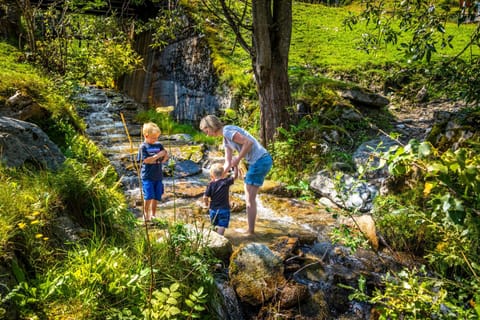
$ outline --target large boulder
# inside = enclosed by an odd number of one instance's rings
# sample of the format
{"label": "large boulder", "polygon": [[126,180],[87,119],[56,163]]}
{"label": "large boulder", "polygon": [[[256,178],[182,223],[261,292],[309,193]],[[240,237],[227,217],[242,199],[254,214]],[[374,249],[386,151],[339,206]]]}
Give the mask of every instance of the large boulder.
{"label": "large boulder", "polygon": [[15,94],[7,99],[4,106],[0,110],[0,116],[4,116],[26,121],[37,123],[51,116],[51,112],[39,104],[30,96],[21,92],[22,91],[17,91]]}
{"label": "large boulder", "polygon": [[361,212],[367,212],[371,210],[373,205],[373,201],[378,192],[377,187],[342,172],[335,175],[326,170],[322,170],[315,175],[310,184],[310,188],[315,192],[331,201],[336,205],[347,210],[357,210]]}
{"label": "large boulder", "polygon": [[391,102],[387,98],[383,96],[369,91],[364,89],[345,89],[338,92],[341,97],[349,100],[355,105],[363,106],[367,106],[375,108],[381,108],[386,106]]}
{"label": "large boulder", "polygon": [[272,252],[265,244],[251,243],[247,245],[239,248],[232,254],[230,262],[229,271],[230,283],[234,288],[240,300],[253,306],[259,306],[266,303],[276,295],[277,288],[283,286],[286,282],[284,275],[284,269],[283,260],[277,255]]}
{"label": "large boulder", "polygon": [[37,125],[28,122],[6,117],[0,117],[0,159],[6,166],[13,167],[18,167],[27,164],[31,164],[43,169],[47,168],[52,170],[56,169],[64,162],[65,158],[61,151]]}

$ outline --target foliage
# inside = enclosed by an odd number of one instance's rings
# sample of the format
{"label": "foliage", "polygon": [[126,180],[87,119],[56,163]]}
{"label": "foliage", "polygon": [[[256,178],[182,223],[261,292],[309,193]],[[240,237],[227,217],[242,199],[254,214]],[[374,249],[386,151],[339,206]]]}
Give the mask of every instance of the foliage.
{"label": "foliage", "polygon": [[[50,315],[59,318],[73,315],[87,319],[96,318],[143,319],[142,309],[153,317],[175,305],[184,317],[205,316],[209,306],[207,301],[212,283],[210,254],[201,246],[202,238],[192,237],[183,225],[169,225],[163,241],[152,245],[154,288],[150,288],[144,263],[149,253],[130,228],[133,218],[126,209],[123,197],[117,189],[115,174],[93,144],[75,131],[83,125],[62,115],[74,112],[52,90],[58,83],[47,82],[35,68],[17,61],[23,57],[16,51],[1,44],[0,49],[7,51],[7,58],[1,60],[0,105],[19,88],[50,107],[62,120],[52,130],[69,159],[64,169],[58,173],[32,173],[26,168],[19,170],[0,168],[0,254],[10,260],[20,283],[7,298],[26,317]],[[436,277],[419,270],[405,271],[384,280],[384,290],[375,291],[369,301],[377,305],[385,318],[429,317],[474,318],[473,306],[479,305],[478,228],[478,140],[454,150],[413,141],[384,156],[400,187],[395,194],[377,199],[375,214],[380,231],[393,248],[425,255]],[[344,10],[295,3],[295,23],[289,71],[293,81],[296,100],[308,103],[316,113],[279,132],[281,139],[273,149],[276,171],[271,176],[287,181],[301,196],[308,195],[307,174],[338,160],[350,162],[348,152],[354,147],[347,131],[331,121],[340,115],[324,106],[336,102],[335,88],[349,86],[349,80],[366,79],[365,83],[385,79],[408,92],[415,92],[414,82],[422,79],[417,72],[422,71],[435,84],[452,89],[449,94],[467,98],[476,96],[477,69],[474,63],[475,50],[463,60],[442,59],[449,64],[430,67],[419,63],[397,62],[397,47],[377,44],[374,59],[364,52],[349,49],[367,28],[348,33],[335,22]],[[50,63],[58,68],[69,67],[68,79],[82,79],[112,86],[118,74],[129,71],[136,58],[132,56],[126,40],[107,34],[112,22],[101,19],[96,28],[104,22],[108,41],[75,40],[70,43],[71,58],[65,60],[60,50],[64,42],[48,36],[38,49],[44,55],[51,50],[52,56],[37,60],[44,64]],[[235,81],[234,97],[240,108],[225,115],[225,119],[255,128],[258,119],[252,86],[249,57],[237,51],[234,38],[224,30],[219,30],[214,49],[215,63],[224,78]],[[53,238],[51,219],[70,212],[88,227],[84,236],[116,235],[115,246],[96,240],[65,255],[65,244]],[[453,55],[450,47],[432,49],[433,35],[418,32],[416,36],[427,40],[427,46],[407,45],[402,48],[418,51],[416,58],[424,57],[436,61],[435,53]],[[160,124],[165,133],[185,132],[184,128],[177,129],[168,117],[150,111],[140,119],[151,119]],[[445,44],[463,43],[474,25],[460,25],[454,38],[445,38]],[[323,151],[323,138],[338,129],[341,147]],[[346,127],[364,136],[365,123],[346,123]],[[91,56],[94,49],[111,58],[116,66],[107,66],[107,59]],[[320,73],[340,75],[345,81],[328,82]],[[162,303],[166,289],[176,300],[166,305]],[[382,34],[391,40],[395,39],[395,28]],[[452,31],[452,23],[445,23],[445,31]],[[153,298],[149,302],[146,292],[153,291]],[[54,240],[62,249],[53,250]],[[135,251],[124,244],[141,247]],[[336,48],[335,52],[327,51],[327,46]],[[84,35],[96,34],[86,29]],[[370,44],[375,44],[371,37],[366,37]],[[396,42],[404,41],[399,33]]]}
{"label": "foliage", "polygon": [[300,118],[294,125],[290,125],[289,130],[279,128],[277,140],[271,148],[272,155],[275,160],[275,165],[272,171],[272,178],[302,189],[300,183],[309,179],[312,174],[322,168],[328,169],[340,164],[344,167],[353,167],[351,156],[348,155],[355,146],[347,128],[356,132],[355,144],[362,142],[362,132],[368,137],[368,126],[363,121],[350,121],[342,119],[341,114],[345,111],[345,107],[332,107],[316,106],[316,109],[309,114]]}
{"label": "foliage", "polygon": [[[30,54],[29,58],[50,72],[63,75],[66,81],[82,82],[108,87],[115,87],[117,81],[123,74],[131,72],[141,65],[141,59],[138,53],[133,50],[129,37],[120,22],[120,17],[91,15],[84,13],[92,8],[84,3],[72,2],[65,2],[61,11],[55,3],[42,10],[38,10],[26,4],[21,9],[25,28],[29,37],[27,44]],[[101,7],[106,4],[97,2],[94,6]]]}
{"label": "foliage", "polygon": [[354,25],[362,24],[362,28],[368,28],[362,37],[361,47],[367,52],[377,52],[388,44],[396,46],[402,51],[407,62],[427,61],[421,66],[426,68],[426,79],[424,83],[432,88],[441,89],[444,84],[452,84],[455,89],[453,93],[464,98],[468,101],[478,101],[479,91],[471,87],[470,79],[478,71],[479,43],[480,34],[478,25],[465,24],[473,15],[473,6],[469,6],[468,14],[455,2],[444,2],[439,5],[426,1],[366,1],[364,9],[358,14],[351,13],[344,21],[344,25],[352,30]]}
{"label": "foliage", "polygon": [[150,121],[156,123],[162,131],[162,135],[170,135],[182,133],[183,134],[187,134],[192,135],[193,141],[201,143],[214,144],[215,139],[211,137],[206,136],[198,129],[193,127],[189,124],[181,123],[174,121],[172,117],[168,112],[169,111],[164,112],[161,108],[156,109],[158,110],[150,109],[146,111],[141,111],[137,113],[136,117],[136,121],[141,123],[150,122]]}
{"label": "foliage", "polygon": [[[129,241],[91,237],[77,243],[67,251],[64,258],[53,261],[45,271],[36,273],[35,278],[18,277],[19,284],[0,300],[2,304],[12,302],[24,317],[31,317],[43,315],[48,318],[61,318],[67,315],[75,315],[76,319],[102,318],[107,319],[142,319],[146,316],[156,319],[179,319],[208,318],[209,299],[214,281],[209,267],[214,261],[204,247],[201,236],[192,236],[182,224],[167,224],[168,234],[165,245],[155,245],[149,250],[141,229],[124,235]],[[153,255],[154,267],[149,269],[146,263],[148,255]],[[148,292],[152,290],[154,294],[150,300]],[[115,243],[127,243],[127,246],[119,246]],[[155,283],[150,282],[153,277],[157,279]]]}
{"label": "foliage", "polygon": [[97,172],[93,176],[89,167],[73,160],[67,160],[65,164],[65,170],[54,176],[56,180],[52,187],[61,195],[61,200],[69,214],[79,223],[85,227],[92,227],[95,231],[104,236],[112,236],[120,231],[115,229],[115,221],[121,222],[121,225],[132,227],[134,224],[133,215],[127,211],[126,203],[124,195],[117,184],[117,177],[113,167],[108,166]]}
{"label": "foliage", "polygon": [[70,92],[69,88],[61,87],[57,87],[57,83],[55,79],[42,76],[42,70],[22,61],[20,52],[12,46],[0,42],[0,72],[2,75],[2,80],[0,83],[0,105],[4,104],[8,98],[19,92],[32,98],[33,102],[37,103],[51,114],[52,116],[33,120],[50,138],[55,143],[62,148],[66,147],[66,142],[65,137],[72,132],[85,129],[83,122],[75,111],[73,105],[67,98]]}
{"label": "foliage", "polygon": [[157,253],[161,256],[154,257],[154,261],[158,261],[158,269],[164,272],[163,277],[166,279],[173,279],[182,280],[182,284],[186,286],[191,283],[200,283],[206,286],[213,284],[213,277],[210,268],[211,263],[216,261],[212,254],[206,245],[207,237],[203,228],[193,228],[179,222],[175,222],[168,225],[167,233],[163,240],[157,244],[160,250]]}
{"label": "foliage", "polygon": [[[452,295],[451,286],[448,282],[429,277],[423,266],[422,268],[409,270],[405,269],[396,274],[388,273],[383,277],[382,282],[385,286],[384,290],[374,289],[373,296],[369,297],[367,293],[367,289],[365,285],[359,284],[359,289],[349,296],[352,299],[363,301],[367,301],[373,305],[375,312],[379,314],[379,319],[476,319],[479,315],[471,308],[466,308],[462,305],[464,297]],[[475,292],[468,289],[468,285],[464,284],[463,288],[468,291]],[[478,286],[478,281],[474,281],[473,286]],[[365,281],[361,277],[360,281]]]}
{"label": "foliage", "polygon": [[363,234],[359,232],[355,229],[350,228],[345,225],[341,225],[338,227],[333,228],[329,235],[333,243],[340,243],[354,251],[358,248],[368,248],[368,239],[365,238]]}
{"label": "foliage", "polygon": [[[405,210],[412,209],[411,213],[416,212],[418,223],[432,229],[436,236],[459,239],[470,238],[466,243],[466,248],[456,247],[451,249],[458,254],[466,250],[477,256],[477,250],[471,251],[471,248],[478,248],[478,241],[472,234],[478,234],[479,223],[476,212],[478,212],[480,204],[477,196],[480,189],[478,178],[478,164],[480,160],[476,146],[458,149],[454,151],[450,150],[440,154],[429,142],[412,141],[404,147],[398,147],[391,150],[386,159],[388,163],[390,172],[394,175],[404,177],[410,185],[419,185],[422,196],[414,198],[410,206],[400,205]],[[463,257],[459,256],[456,263],[449,258],[444,262],[445,266],[462,265]],[[429,239],[424,239],[427,251],[434,249],[428,247]],[[455,245],[460,246],[463,241],[455,241]],[[437,245],[444,241],[434,241]]]}
{"label": "foliage", "polygon": [[[391,187],[396,187],[396,192],[386,197],[381,197],[377,200],[374,212],[379,229],[395,250],[407,250],[424,256],[429,263],[429,268],[436,272],[437,277],[426,277],[421,282],[411,274],[406,275],[409,287],[417,289],[429,286],[425,291],[415,291],[412,297],[408,291],[402,291],[403,284],[389,281],[385,290],[376,292],[372,301],[376,303],[389,303],[381,313],[387,316],[406,314],[424,316],[423,312],[431,316],[437,315],[449,318],[463,317],[474,318],[472,308],[462,308],[470,299],[472,307],[479,298],[475,293],[472,297],[471,287],[458,283],[459,279],[477,285],[479,251],[480,221],[478,217],[480,206],[478,195],[480,191],[479,169],[480,165],[478,137],[474,136],[470,140],[448,147],[436,148],[429,142],[410,141],[407,145],[394,147],[384,154],[383,158],[395,180]],[[436,300],[423,299],[427,296],[431,296],[434,291]],[[437,301],[449,307],[442,311]]]}
{"label": "foliage", "polygon": [[[205,309],[207,294],[203,293],[204,289],[202,286],[197,290],[192,292],[187,298],[183,298],[181,292],[179,292],[180,284],[176,282],[169,287],[164,287],[159,290],[155,290],[153,293],[153,297],[151,301],[153,308],[145,310],[145,316],[150,319],[176,319],[179,317],[187,319],[202,319],[202,313]],[[178,307],[182,298],[189,309],[182,310]]]}
{"label": "foliage", "polygon": [[110,246],[105,243],[92,241],[88,246],[77,245],[74,249],[69,250],[67,257],[46,271],[44,275],[40,274],[32,283],[22,282],[4,299],[11,300],[21,307],[22,313],[32,315],[45,313],[50,318],[55,318],[65,314],[75,314],[77,319],[88,319],[94,317],[106,318],[119,310],[129,310],[134,314],[140,314],[139,307],[145,299],[145,287],[148,283],[148,269],[142,268],[142,261],[137,259],[130,259],[133,253],[119,248]]}
{"label": "foliage", "polygon": [[[202,24],[196,24],[194,25],[189,21],[191,13],[185,9],[185,5],[181,5],[181,1],[173,1],[168,3],[168,7],[164,10],[160,10],[157,15],[149,20],[138,28],[137,33],[148,31],[152,33],[152,38],[150,46],[155,49],[162,49],[175,40],[184,37],[192,32],[191,28],[200,28]],[[199,32],[202,30],[196,30]]]}
{"label": "foliage", "polygon": [[[170,232],[174,253],[169,246],[155,245],[149,251],[143,234],[134,228],[136,219],[127,209],[125,198],[118,184],[118,176],[98,148],[82,135],[83,125],[68,100],[60,95],[70,91],[55,91],[56,85],[65,86],[65,82],[55,82],[42,76],[38,70],[15,59],[17,51],[1,43],[0,52],[6,54],[7,59],[1,59],[0,68],[5,75],[0,84],[0,96],[3,102],[18,89],[24,90],[47,106],[53,113],[52,120],[44,123],[45,129],[68,158],[57,172],[31,170],[27,167],[15,169],[0,166],[0,252],[2,256],[2,267],[9,268],[18,284],[14,288],[12,283],[5,283],[9,293],[0,297],[0,313],[11,307],[21,318],[48,318],[65,319],[73,316],[77,319],[144,319],[143,311],[150,306],[148,293],[155,290],[150,286],[169,287],[174,281],[181,284],[183,318],[188,319],[202,313],[210,302],[205,299],[213,283],[210,267],[212,259],[198,237],[190,241],[181,227],[172,228]],[[58,221],[66,217],[78,226],[70,235],[77,241],[74,245],[57,235]],[[165,127],[183,133],[184,129],[170,119],[164,119]],[[147,255],[159,257],[152,269],[146,267]],[[152,271],[159,282],[152,282]],[[177,261],[180,266],[172,269]]]}

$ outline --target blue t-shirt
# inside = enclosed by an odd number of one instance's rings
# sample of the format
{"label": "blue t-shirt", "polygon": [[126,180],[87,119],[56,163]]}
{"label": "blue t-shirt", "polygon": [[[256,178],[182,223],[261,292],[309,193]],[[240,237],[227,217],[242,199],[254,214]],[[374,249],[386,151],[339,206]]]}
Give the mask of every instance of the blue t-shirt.
{"label": "blue t-shirt", "polygon": [[138,153],[137,158],[141,165],[141,176],[142,180],[149,180],[158,181],[163,179],[162,164],[162,158],[158,159],[155,163],[151,164],[147,164],[142,161],[149,157],[153,156],[158,153],[165,149],[161,143],[157,142],[153,144],[149,144],[144,142],[140,145]]}
{"label": "blue t-shirt", "polygon": [[231,125],[227,125],[223,127],[223,137],[224,137],[223,141],[224,147],[227,147],[238,152],[240,152],[242,145],[238,144],[233,141],[233,137],[235,133],[239,133],[246,137],[253,142],[251,150],[245,155],[245,159],[249,165],[254,163],[263,156],[269,153],[250,133],[243,129],[239,127]]}

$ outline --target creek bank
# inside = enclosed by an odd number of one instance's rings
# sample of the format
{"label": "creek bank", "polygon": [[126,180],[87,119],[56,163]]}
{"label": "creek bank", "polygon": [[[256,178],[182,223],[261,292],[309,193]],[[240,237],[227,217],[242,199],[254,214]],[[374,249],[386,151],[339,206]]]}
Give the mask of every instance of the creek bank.
{"label": "creek bank", "polygon": [[[348,299],[349,292],[344,285],[355,287],[360,275],[365,275],[369,290],[376,288],[382,275],[401,266],[411,266],[414,262],[411,257],[389,252],[379,243],[379,251],[361,250],[354,252],[340,245],[332,244],[328,233],[339,223],[325,207],[282,196],[281,187],[272,182],[265,185],[259,198],[258,236],[248,237],[236,231],[246,225],[243,206],[242,184],[240,180],[232,190],[238,206],[232,216],[232,224],[225,237],[233,248],[224,254],[225,266],[219,276],[224,282],[217,284],[219,288],[226,288],[222,292],[223,302],[237,300],[237,319],[267,318],[273,314],[283,314],[300,319],[313,318],[306,310],[316,310],[318,319],[332,317],[358,319],[367,319],[371,307]],[[140,124],[133,121],[139,106],[127,97],[92,88],[83,98],[87,106],[79,112],[89,121],[87,132],[107,156],[118,171],[134,214],[139,214],[138,206],[141,201],[138,190],[138,180],[134,172],[133,160],[136,153],[136,146],[141,141]],[[207,182],[206,165],[221,156],[220,152],[193,144],[186,135],[165,136],[164,143],[175,156],[175,169],[168,173],[165,181],[167,192],[165,200],[159,207],[163,216],[189,222],[208,222],[205,212],[199,201]],[[246,289],[238,287],[244,282],[237,280],[237,287],[232,287],[228,276],[230,265],[229,256],[236,250],[241,250],[250,244],[255,248],[261,248],[255,258],[269,260],[272,256],[280,256],[283,262],[283,280],[279,280],[276,292],[270,299],[252,303],[251,297],[243,301],[237,293]],[[475,131],[474,127],[456,125],[450,113],[438,112],[439,119],[443,119],[437,140],[469,137]],[[120,114],[126,115],[128,132],[134,139],[133,146],[129,143]],[[292,305],[293,297],[302,297],[311,302],[300,301]],[[279,244],[285,242],[290,250],[285,252]]]}
{"label": "creek bank", "polygon": [[[225,263],[219,270],[217,288],[223,288],[217,312],[221,314],[229,314],[228,319],[265,319],[282,315],[286,318],[305,319],[329,319],[336,316],[345,319],[368,319],[371,309],[369,305],[349,300],[348,295],[352,292],[345,287],[356,287],[360,275],[365,277],[370,290],[379,284],[382,274],[409,264],[407,259],[399,263],[391,253],[381,248],[376,252],[369,250],[352,251],[346,247],[331,243],[329,233],[339,224],[334,216],[335,206],[328,208],[320,204],[314,204],[282,195],[282,187],[270,180],[261,189],[258,204],[257,235],[250,237],[239,231],[246,226],[243,193],[243,182],[238,179],[232,189],[233,207],[230,225],[220,244],[221,257]],[[110,95],[99,89],[92,88],[80,98],[88,105],[81,111],[88,125],[87,134],[102,150],[119,172],[132,212],[140,218],[142,202],[135,165],[137,147],[143,138],[139,135],[141,124],[134,121],[134,112],[125,112],[123,102],[131,103],[126,97],[114,94]],[[201,198],[208,182],[208,165],[222,158],[222,153],[214,149],[195,145],[187,135],[163,135],[160,140],[171,155],[172,165],[165,167],[165,197],[158,206],[157,214],[160,218],[184,222],[198,228],[202,232],[209,227],[207,209],[203,206]],[[247,262],[237,262],[235,257],[244,257]],[[126,115],[126,124],[122,124],[121,113]],[[131,134],[131,142],[127,138],[125,126]],[[265,276],[277,275],[267,282]],[[263,268],[273,266],[274,272]]]}

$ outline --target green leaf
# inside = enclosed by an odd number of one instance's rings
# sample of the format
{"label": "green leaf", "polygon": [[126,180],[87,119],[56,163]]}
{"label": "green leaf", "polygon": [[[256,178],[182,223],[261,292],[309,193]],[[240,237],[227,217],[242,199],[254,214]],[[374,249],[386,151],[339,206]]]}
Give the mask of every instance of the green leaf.
{"label": "green leaf", "polygon": [[164,294],[169,295],[170,295],[170,290],[168,288],[164,287],[161,288],[161,289]]}
{"label": "green leaf", "polygon": [[188,307],[193,308],[194,304],[195,305],[193,301],[189,299],[187,299],[186,298],[185,303]]}
{"label": "green leaf", "polygon": [[418,153],[420,157],[427,157],[432,153],[432,149],[430,143],[426,142],[422,142],[419,146]]}
{"label": "green leaf", "polygon": [[440,163],[436,162],[427,166],[427,170],[432,173],[436,173],[441,172],[439,173],[447,174],[448,172],[448,167]]}
{"label": "green leaf", "polygon": [[204,311],[205,309],[206,308],[200,305],[195,305],[194,308],[196,311]]}
{"label": "green leaf", "polygon": [[176,290],[177,292],[180,286],[178,282],[174,282],[170,287],[170,291],[175,292]]}
{"label": "green leaf", "polygon": [[172,315],[176,315],[181,313],[181,310],[175,306],[172,306],[169,310],[170,314]]}
{"label": "green leaf", "polygon": [[448,212],[448,215],[450,218],[454,223],[462,225],[464,221],[466,214],[464,211],[458,211],[454,210]]}

